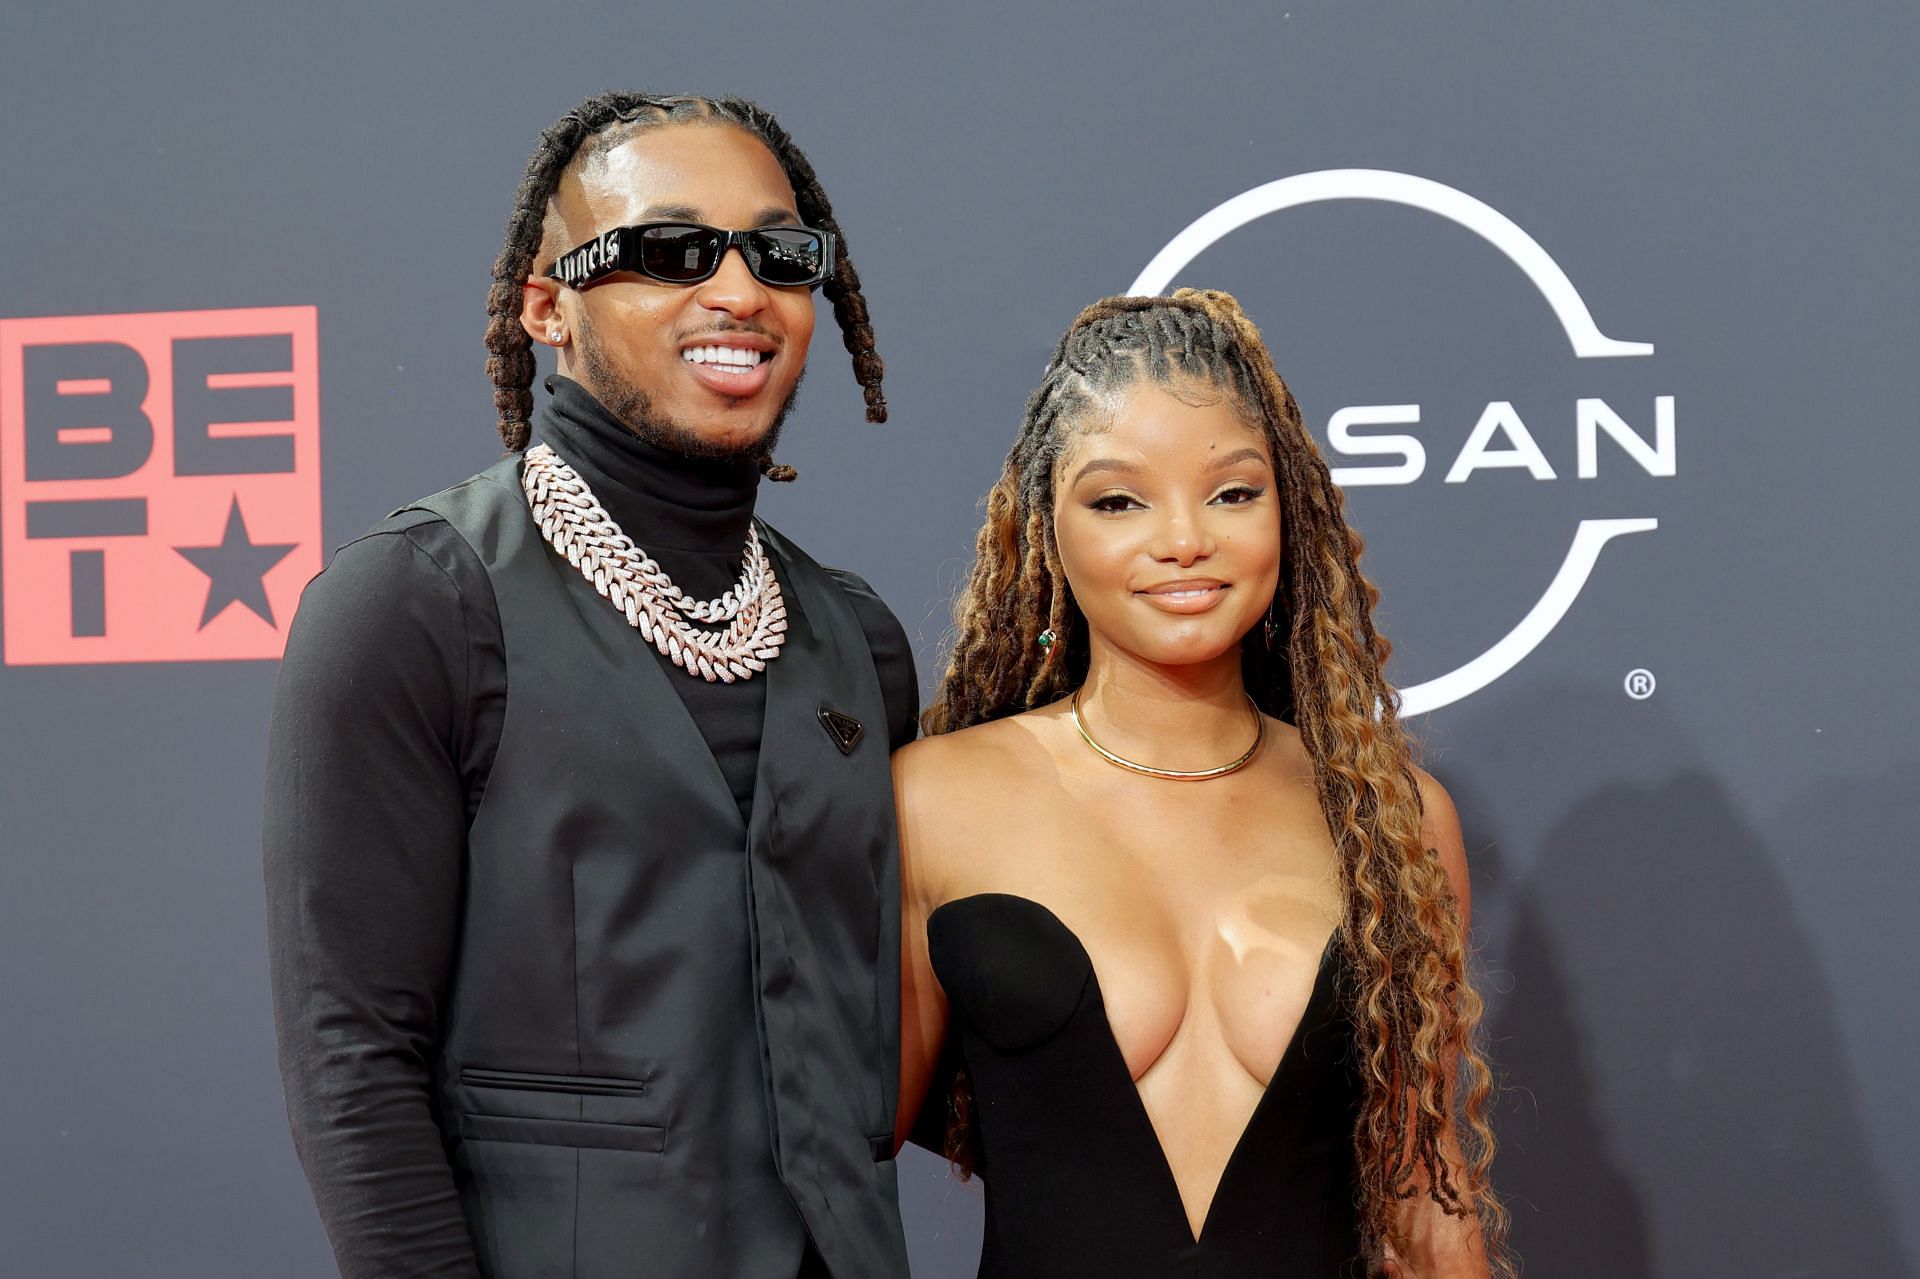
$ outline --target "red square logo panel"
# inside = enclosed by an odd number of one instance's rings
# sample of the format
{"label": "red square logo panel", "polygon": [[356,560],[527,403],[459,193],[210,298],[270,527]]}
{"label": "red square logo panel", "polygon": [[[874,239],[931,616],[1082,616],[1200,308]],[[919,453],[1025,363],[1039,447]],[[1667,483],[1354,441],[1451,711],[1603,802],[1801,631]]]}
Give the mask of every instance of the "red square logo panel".
{"label": "red square logo panel", "polygon": [[312,307],[0,320],[0,581],[7,665],[278,658],[300,591],[321,566],[317,319]]}

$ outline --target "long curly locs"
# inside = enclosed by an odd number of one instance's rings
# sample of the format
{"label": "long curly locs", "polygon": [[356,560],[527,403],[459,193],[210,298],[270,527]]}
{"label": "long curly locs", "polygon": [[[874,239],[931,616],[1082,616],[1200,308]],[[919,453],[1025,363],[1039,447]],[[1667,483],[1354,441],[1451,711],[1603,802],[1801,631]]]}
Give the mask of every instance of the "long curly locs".
{"label": "long curly locs", "polygon": [[[1108,298],[1085,309],[1059,343],[988,503],[971,578],[956,607],[955,641],[942,684],[922,720],[928,734],[952,731],[1057,700],[1086,675],[1083,624],[1071,600],[1052,535],[1052,487],[1059,457],[1101,399],[1144,377],[1176,390],[1196,382],[1224,395],[1264,434],[1274,460],[1285,532],[1279,603],[1286,605],[1289,637],[1285,663],[1266,663],[1262,644],[1245,649],[1250,691],[1265,711],[1293,718],[1314,761],[1316,791],[1341,864],[1345,908],[1341,934],[1353,977],[1348,992],[1366,1091],[1354,1135],[1369,1259],[1376,1269],[1397,1232],[1393,1205],[1422,1190],[1449,1214],[1475,1216],[1496,1272],[1508,1274],[1505,1212],[1490,1188],[1492,1076],[1475,1040],[1483,1007],[1467,976],[1467,948],[1449,878],[1422,838],[1420,797],[1408,741],[1397,719],[1397,696],[1383,676],[1390,646],[1371,621],[1378,592],[1359,569],[1363,543],[1344,520],[1344,501],[1260,335],[1230,294],[1182,290],[1170,298]],[[1034,638],[1046,627],[1062,641],[1040,649]]]}
{"label": "long curly locs", "polygon": [[[795,194],[797,210],[805,223],[832,233],[839,246],[834,271],[823,284],[863,393],[868,421],[885,422],[888,413],[883,387],[884,365],[877,353],[869,312],[846,239],[811,163],[770,112],[744,98],[610,92],[590,97],[544,130],[528,163],[508,219],[504,245],[495,261],[487,301],[486,370],[493,387],[500,436],[509,451],[525,449],[529,438],[535,360],[532,340],[520,324],[521,292],[539,254],[547,212],[559,182],[584,147],[606,148],[625,140],[636,129],[683,122],[723,121],[747,130],[764,143],[779,162]],[[792,478],[791,468],[768,466],[771,478]]]}

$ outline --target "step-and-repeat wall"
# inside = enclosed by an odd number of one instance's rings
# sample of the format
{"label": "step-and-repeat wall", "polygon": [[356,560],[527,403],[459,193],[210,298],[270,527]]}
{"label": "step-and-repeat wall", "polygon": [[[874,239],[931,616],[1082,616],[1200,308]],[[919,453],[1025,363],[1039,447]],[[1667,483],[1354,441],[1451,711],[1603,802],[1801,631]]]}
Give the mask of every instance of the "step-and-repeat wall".
{"label": "step-and-repeat wall", "polygon": [[[0,253],[0,1026],[0,1270],[25,1277],[326,1275],[331,1260],[288,1138],[272,1051],[259,860],[262,754],[277,653],[303,584],[342,540],[497,457],[481,342],[484,294],[511,195],[539,130],[601,88],[742,93],[770,105],[813,158],[850,237],[887,362],[892,423],[869,427],[829,330],[782,450],[801,480],[766,492],[762,510],[822,560],[863,572],[904,619],[930,683],[988,487],[1051,343],[1096,296],[1193,284],[1233,290],[1261,325],[1349,494],[1427,765],[1454,793],[1468,838],[1493,1052],[1504,1081],[1498,1171],[1530,1273],[1553,1276],[1893,1276],[1920,1260],[1920,1025],[1913,992],[1920,781],[1913,684],[1920,261],[1910,7],[1432,4],[638,6],[325,5],[284,12],[197,1],[181,6],[48,6],[4,18],[6,249]],[[902,1192],[918,1276],[973,1273],[981,1191],[910,1151]]]}

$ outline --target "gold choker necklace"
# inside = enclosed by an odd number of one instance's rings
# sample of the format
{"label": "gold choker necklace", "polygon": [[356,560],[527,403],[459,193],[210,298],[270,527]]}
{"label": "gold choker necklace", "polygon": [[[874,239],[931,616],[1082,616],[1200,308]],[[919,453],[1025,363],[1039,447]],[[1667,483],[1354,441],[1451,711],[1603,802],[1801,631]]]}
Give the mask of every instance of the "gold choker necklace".
{"label": "gold choker necklace", "polygon": [[1076,729],[1089,747],[1110,763],[1134,773],[1167,780],[1198,781],[1226,776],[1240,770],[1252,760],[1264,740],[1265,718],[1249,695],[1248,702],[1255,718],[1256,734],[1254,742],[1242,755],[1227,764],[1209,769],[1193,771],[1161,769],[1124,758],[1099,744],[1087,729],[1080,711],[1081,690],[1076,688],[1070,703],[1070,713]]}

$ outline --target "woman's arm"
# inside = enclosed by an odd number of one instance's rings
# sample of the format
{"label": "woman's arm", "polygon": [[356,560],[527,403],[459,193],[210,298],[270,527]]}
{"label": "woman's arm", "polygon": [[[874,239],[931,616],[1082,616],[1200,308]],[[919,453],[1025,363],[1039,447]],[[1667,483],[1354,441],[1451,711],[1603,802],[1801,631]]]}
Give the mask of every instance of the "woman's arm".
{"label": "woman's arm", "polygon": [[[1416,1174],[1414,1196],[1401,1202],[1397,1210],[1398,1233],[1405,1242],[1405,1254],[1391,1260],[1387,1273],[1409,1279],[1482,1279],[1490,1273],[1477,1217],[1450,1216],[1429,1195],[1424,1171]],[[1470,887],[1463,837],[1455,808],[1446,790],[1428,774],[1416,768],[1423,808],[1423,846],[1435,850],[1450,880],[1459,911],[1460,929],[1464,949],[1470,923]],[[1464,1164],[1451,1119],[1440,1137],[1440,1151],[1457,1178]],[[1447,1062],[1449,1081],[1454,1077],[1459,1062]]]}
{"label": "woman's arm", "polygon": [[937,854],[924,832],[940,828],[927,817],[932,798],[927,756],[941,753],[934,740],[904,746],[893,758],[901,863],[901,1060],[895,1135],[896,1154],[909,1136],[938,1063],[947,1032],[948,1014],[946,997],[931,969],[927,941],[927,917],[939,898],[935,885]]}

